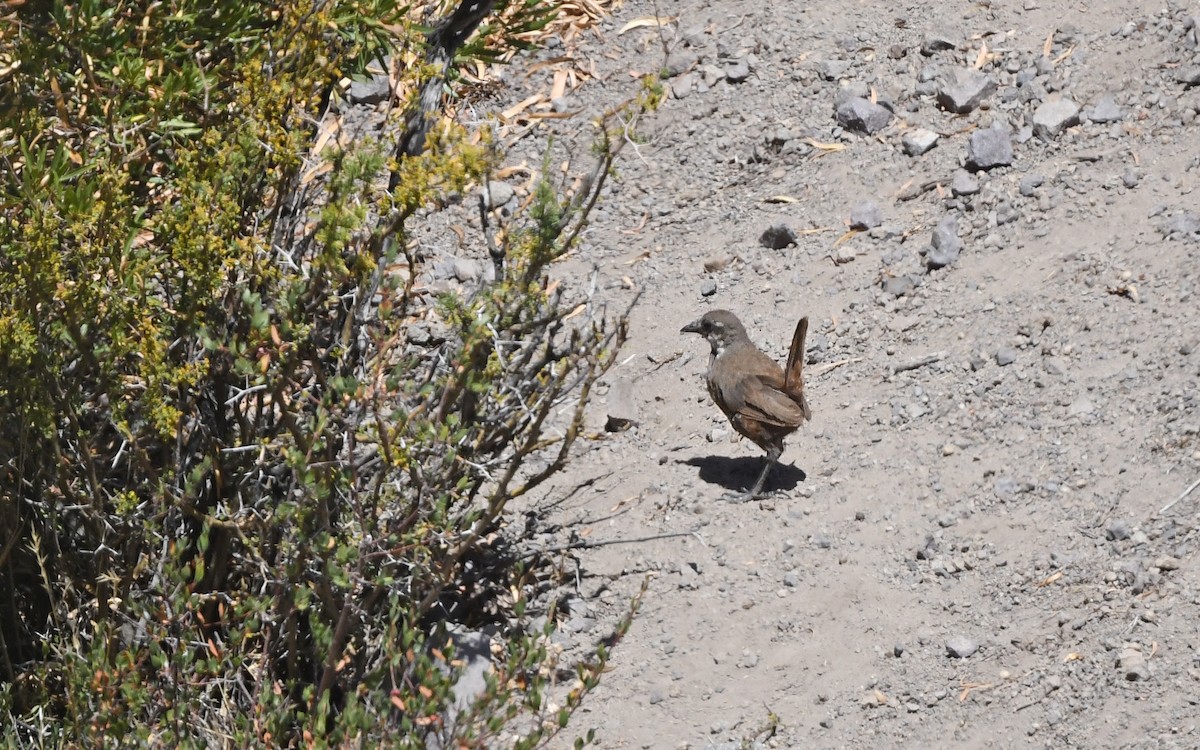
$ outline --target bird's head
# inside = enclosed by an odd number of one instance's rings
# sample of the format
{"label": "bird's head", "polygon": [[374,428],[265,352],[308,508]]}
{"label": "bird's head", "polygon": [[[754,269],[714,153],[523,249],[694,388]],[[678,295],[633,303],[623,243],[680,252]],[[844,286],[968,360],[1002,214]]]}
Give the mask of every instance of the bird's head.
{"label": "bird's head", "polygon": [[737,317],[730,311],[719,309],[707,312],[700,318],[683,327],[680,333],[697,333],[704,337],[710,344],[714,355],[719,356],[724,349],[739,339],[747,339],[746,331]]}

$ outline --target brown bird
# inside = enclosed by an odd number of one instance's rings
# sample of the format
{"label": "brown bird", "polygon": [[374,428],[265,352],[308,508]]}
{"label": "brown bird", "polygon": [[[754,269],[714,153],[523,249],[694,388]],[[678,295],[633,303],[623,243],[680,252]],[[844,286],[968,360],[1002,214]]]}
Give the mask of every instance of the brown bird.
{"label": "brown bird", "polygon": [[802,373],[808,321],[806,316],[797,323],[785,370],[757,348],[749,338],[744,327],[734,314],[726,310],[712,310],[682,328],[680,333],[699,333],[711,344],[711,353],[706,379],[709,393],[716,404],[725,414],[736,431],[751,440],[766,452],[765,466],[745,499],[753,499],[759,495],[771,470],[783,452],[783,439],[812,417],[805,397]]}

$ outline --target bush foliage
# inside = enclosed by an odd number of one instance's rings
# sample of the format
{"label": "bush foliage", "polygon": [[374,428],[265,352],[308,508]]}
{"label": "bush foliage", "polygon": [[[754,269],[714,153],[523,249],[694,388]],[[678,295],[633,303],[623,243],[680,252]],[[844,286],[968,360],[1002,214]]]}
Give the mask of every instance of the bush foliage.
{"label": "bush foliage", "polygon": [[[14,718],[0,727],[0,743],[16,746],[430,746],[534,746],[565,722],[598,675],[605,655],[601,647],[557,705],[547,693],[557,673],[541,632],[526,636],[522,617],[539,575],[506,546],[505,508],[562,469],[579,431],[590,390],[624,340],[624,317],[609,318],[587,298],[567,300],[546,281],[547,266],[571,248],[620,148],[622,124],[644,101],[601,118],[594,167],[574,191],[541,183],[528,210],[494,233],[485,210],[477,249],[497,262],[498,279],[467,295],[442,294],[432,312],[418,284],[423,261],[410,235],[422,212],[465,194],[496,165],[496,149],[449,121],[435,124],[419,154],[396,159],[395,140],[364,140],[314,155],[313,140],[336,83],[395,49],[418,60],[426,36],[413,14],[390,0],[324,1],[81,0],[31,3],[0,21],[0,112],[0,299],[0,710]],[[470,710],[454,716],[455,657],[449,626],[477,628],[498,625],[487,689]],[[497,3],[496,18],[523,32],[547,16],[538,3]],[[432,313],[446,324],[445,342],[412,346],[407,327]],[[413,100],[438,71],[414,64],[399,74]]]}

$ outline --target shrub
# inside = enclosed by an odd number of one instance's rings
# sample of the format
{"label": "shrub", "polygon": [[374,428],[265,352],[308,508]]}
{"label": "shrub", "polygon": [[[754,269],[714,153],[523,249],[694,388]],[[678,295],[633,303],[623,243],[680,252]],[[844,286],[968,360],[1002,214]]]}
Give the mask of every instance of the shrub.
{"label": "shrub", "polygon": [[[420,213],[464,193],[495,167],[497,152],[448,121],[422,132],[422,148],[397,158],[391,142],[366,140],[314,154],[315,129],[336,82],[392,49],[417,50],[424,41],[413,19],[390,0],[233,2],[84,0],[73,4],[34,3],[1,32],[0,85],[16,106],[0,113],[5,159],[0,241],[0,409],[0,611],[0,707],[15,718],[0,731],[7,745],[428,746],[431,736],[466,747],[513,741],[531,747],[563,724],[603,667],[604,649],[578,668],[577,682],[552,715],[547,691],[558,676],[544,636],[521,629],[536,575],[503,532],[507,506],[561,470],[578,435],[591,388],[625,339],[625,316],[608,317],[588,298],[567,299],[547,281],[548,266],[573,246],[623,141],[622,122],[647,104],[640,99],[600,119],[595,165],[575,192],[541,182],[529,209],[495,234],[484,209],[479,249],[494,258],[499,278],[468,295],[442,294],[432,312],[416,284],[423,264],[409,239]],[[500,627],[488,688],[472,709],[455,717],[455,625]],[[415,64],[401,73],[411,106],[446,71]],[[409,324],[432,314],[444,323],[444,340],[431,347],[410,344]],[[530,2],[496,14],[523,32],[545,12]]]}

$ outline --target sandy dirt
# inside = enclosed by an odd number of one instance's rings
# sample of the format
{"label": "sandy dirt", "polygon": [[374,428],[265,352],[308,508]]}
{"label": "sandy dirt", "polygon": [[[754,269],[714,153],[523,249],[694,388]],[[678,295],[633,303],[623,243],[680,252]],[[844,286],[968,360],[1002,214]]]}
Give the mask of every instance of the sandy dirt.
{"label": "sandy dirt", "polygon": [[[593,116],[637,92],[636,76],[661,71],[667,99],[639,125],[581,248],[559,267],[568,283],[593,284],[615,309],[640,291],[630,340],[588,420],[593,436],[548,494],[559,530],[544,541],[657,539],[577,551],[579,583],[556,638],[568,660],[606,635],[646,576],[651,580],[641,611],[602,680],[555,748],[593,727],[603,748],[893,747],[1200,748],[1200,566],[1197,531],[1200,488],[1161,513],[1200,477],[1200,128],[1199,6],[1112,2],[914,3],[627,2],[581,39],[512,63],[495,98],[499,109],[552,87],[552,70],[526,67],[567,54],[594,75],[555,106],[576,116],[544,120],[511,148],[509,163],[539,165],[551,134],[558,148],[584,150]],[[735,311],[760,346],[782,363],[797,319],[810,316],[807,386],[814,419],[792,437],[765,500],[739,504],[725,498],[750,486],[760,467],[760,449],[736,437],[703,388],[708,346],[679,327],[717,306]],[[963,166],[993,157],[971,138],[993,127],[1012,162],[974,171]],[[791,228],[796,240],[780,250],[764,246],[759,236],[778,223]],[[634,428],[604,432],[607,410],[637,411]],[[870,134],[836,112],[855,95]],[[938,136],[933,149],[919,153],[922,130]],[[621,28],[657,14],[665,24]],[[851,232],[851,214],[870,228]]]}

